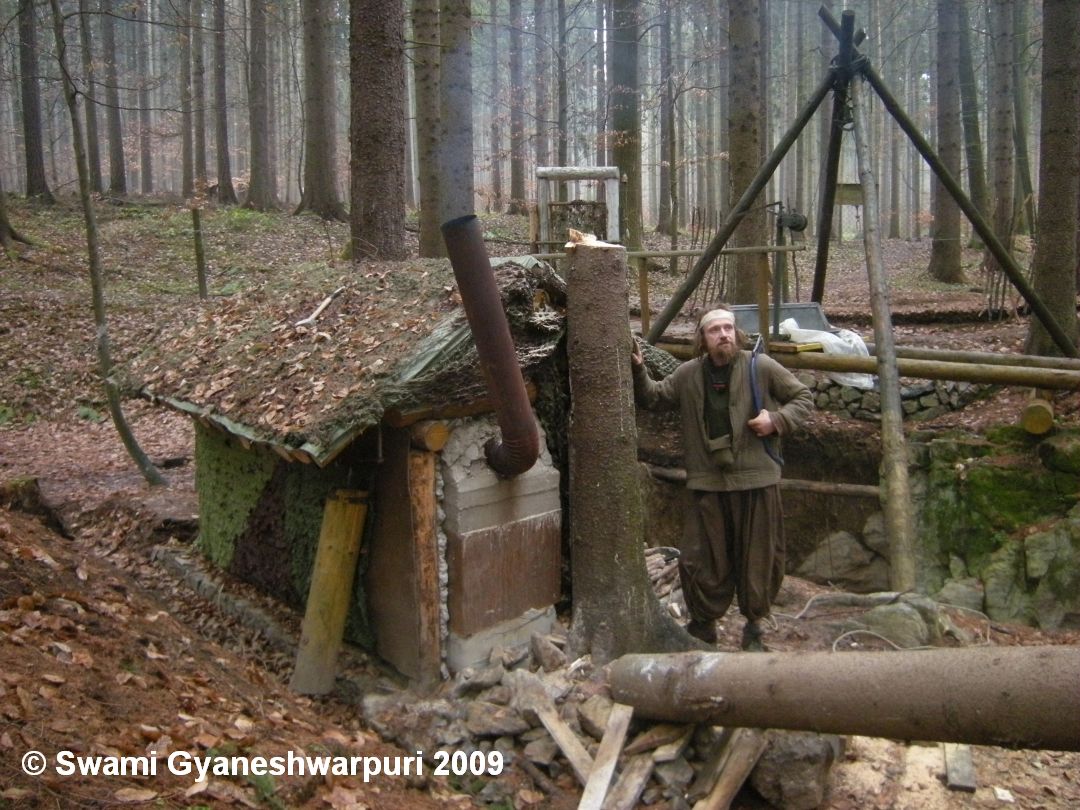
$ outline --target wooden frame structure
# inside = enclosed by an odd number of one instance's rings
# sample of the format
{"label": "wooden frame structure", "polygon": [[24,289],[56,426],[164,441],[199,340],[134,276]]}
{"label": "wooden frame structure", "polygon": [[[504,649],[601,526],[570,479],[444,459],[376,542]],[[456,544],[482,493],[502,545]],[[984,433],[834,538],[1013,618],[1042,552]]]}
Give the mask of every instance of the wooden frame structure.
{"label": "wooden frame structure", "polygon": [[579,180],[601,181],[604,185],[607,208],[606,232],[601,238],[612,243],[620,243],[620,174],[618,168],[614,166],[602,167],[540,167],[536,168],[539,229],[538,242],[542,245],[556,244],[552,241],[550,207],[554,196],[552,192],[558,183]]}

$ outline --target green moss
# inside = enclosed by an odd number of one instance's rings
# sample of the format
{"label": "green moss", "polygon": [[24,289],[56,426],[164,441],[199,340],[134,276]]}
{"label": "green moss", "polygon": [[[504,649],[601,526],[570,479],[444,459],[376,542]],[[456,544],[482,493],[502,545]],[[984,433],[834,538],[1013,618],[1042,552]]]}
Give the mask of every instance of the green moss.
{"label": "green moss", "polygon": [[279,459],[271,453],[254,448],[244,449],[238,442],[196,423],[196,488],[199,500],[200,518],[199,546],[216,566],[227,569],[231,563],[235,542],[246,526],[248,518],[270,480]]}
{"label": "green moss", "polygon": [[[1077,503],[1080,476],[1049,470],[1039,464],[1031,446],[1023,447],[1011,442],[993,442],[967,437],[934,438],[920,455],[926,480],[920,523],[927,587],[940,587],[951,555],[961,558],[976,576],[988,565],[992,556],[1021,529],[1062,516]],[[1005,430],[994,434],[999,438],[1011,435]]]}

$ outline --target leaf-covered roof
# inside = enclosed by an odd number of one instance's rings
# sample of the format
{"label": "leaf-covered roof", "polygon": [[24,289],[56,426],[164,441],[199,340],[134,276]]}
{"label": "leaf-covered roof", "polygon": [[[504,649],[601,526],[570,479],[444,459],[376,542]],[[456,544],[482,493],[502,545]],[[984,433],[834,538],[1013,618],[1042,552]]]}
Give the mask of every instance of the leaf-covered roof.
{"label": "leaf-covered roof", "polygon": [[[162,312],[161,337],[127,366],[125,386],[147,397],[183,411],[249,441],[265,444],[295,459],[325,464],[361,433],[382,421],[388,412],[430,410],[437,413],[481,399],[486,394],[477,357],[450,265],[446,260],[414,260],[403,262],[362,264],[346,275],[338,268],[306,266],[304,274],[270,278],[248,293]],[[563,327],[564,282],[546,266],[528,257],[492,261],[522,369],[526,375],[551,354]],[[316,318],[310,317],[330,298]]]}

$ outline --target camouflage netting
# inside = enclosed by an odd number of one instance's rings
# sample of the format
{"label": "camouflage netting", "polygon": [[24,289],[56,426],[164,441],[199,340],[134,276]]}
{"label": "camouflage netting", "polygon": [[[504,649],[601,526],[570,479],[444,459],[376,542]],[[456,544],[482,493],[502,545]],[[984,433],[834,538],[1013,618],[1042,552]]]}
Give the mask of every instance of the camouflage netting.
{"label": "camouflage netting", "polygon": [[[161,338],[124,369],[127,389],[210,420],[244,438],[300,450],[321,463],[393,409],[402,411],[469,403],[485,395],[484,383],[449,261],[414,260],[406,262],[363,264],[347,277],[324,265],[267,281],[254,291],[205,304],[188,303],[162,315]],[[527,256],[493,262],[522,370],[527,377],[554,351],[564,324],[565,284],[548,266]],[[335,290],[337,294],[313,323],[302,323]]]}

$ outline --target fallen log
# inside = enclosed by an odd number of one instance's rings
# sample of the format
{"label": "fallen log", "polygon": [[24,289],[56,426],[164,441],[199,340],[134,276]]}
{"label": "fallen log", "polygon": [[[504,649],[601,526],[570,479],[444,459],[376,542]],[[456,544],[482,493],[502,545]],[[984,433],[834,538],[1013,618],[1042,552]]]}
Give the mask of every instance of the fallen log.
{"label": "fallen log", "polygon": [[1080,649],[1066,646],[988,647],[895,652],[725,653],[696,652],[662,655],[627,654],[610,665],[612,699],[634,707],[636,716],[671,722],[705,722],[732,727],[773,728],[894,738],[1072,751],[1080,750]]}

